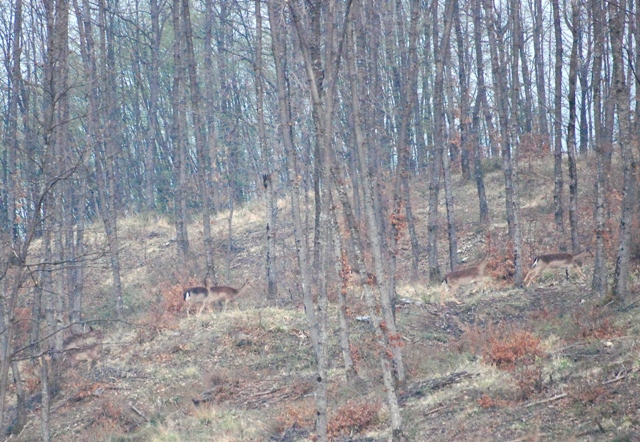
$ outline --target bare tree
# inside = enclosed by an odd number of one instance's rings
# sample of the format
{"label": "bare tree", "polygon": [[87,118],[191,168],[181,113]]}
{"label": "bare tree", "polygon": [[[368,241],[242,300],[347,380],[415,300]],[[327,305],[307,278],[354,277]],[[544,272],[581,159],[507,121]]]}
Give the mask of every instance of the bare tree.
{"label": "bare tree", "polygon": [[[564,233],[564,220],[563,185],[562,158],[562,69],[563,59],[562,34],[560,18],[560,9],[558,0],[552,0],[553,16],[553,20],[555,35],[555,78],[554,101],[554,120],[553,124],[554,128],[554,197],[555,219],[556,228],[562,236]],[[565,250],[565,246],[562,242],[560,245],[561,250]]]}
{"label": "bare tree", "polygon": [[620,235],[613,282],[612,293],[617,302],[623,302],[627,293],[627,286],[629,274],[629,267],[632,225],[635,215],[637,204],[635,197],[637,191],[636,170],[634,147],[631,143],[631,131],[630,92],[625,79],[623,46],[626,12],[626,0],[612,0],[608,5],[610,18],[609,25],[613,63],[613,86],[618,118],[619,132],[618,138],[621,151],[623,167],[623,185],[622,206],[620,222]]}
{"label": "bare tree", "polygon": [[[593,60],[592,78],[594,107],[594,120],[596,165],[595,200],[594,222],[595,226],[595,250],[594,271],[592,281],[592,291],[601,296],[605,296],[608,289],[606,263],[605,237],[607,233],[606,226],[607,217],[605,207],[606,202],[605,193],[607,185],[606,157],[607,143],[606,115],[602,108],[603,98],[602,86],[604,82],[602,76],[602,68],[605,45],[605,37],[602,23],[604,20],[593,20],[594,55]],[[606,10],[598,0],[591,0],[590,5],[592,17],[606,17]]]}
{"label": "bare tree", "polygon": [[208,134],[202,113],[203,111],[201,92],[197,77],[195,53],[194,52],[190,9],[188,0],[182,0],[182,23],[184,36],[187,69],[188,73],[192,108],[191,114],[193,122],[195,143],[198,161],[198,192],[202,200],[203,231],[204,249],[207,269],[205,278],[211,276],[213,281],[217,281],[213,255],[213,240],[211,234],[211,203],[208,189],[210,185],[209,175],[210,161],[207,149],[207,136],[215,136],[215,134]]}
{"label": "bare tree", "polygon": [[471,132],[473,149],[474,171],[479,202],[479,220],[481,224],[486,225],[489,223],[489,212],[484,183],[484,174],[481,161],[482,159],[479,136],[482,130],[481,125],[480,113],[482,106],[487,107],[486,100],[486,87],[484,77],[484,64],[482,46],[481,5],[481,0],[473,0],[473,19],[476,66],[477,92],[472,114],[472,127]]}
{"label": "bare tree", "polygon": [[[500,123],[502,162],[505,184],[505,199],[509,238],[512,244],[515,270],[514,281],[517,286],[521,286],[523,277],[522,268],[521,237],[519,215],[519,207],[517,185],[517,176],[515,176],[512,158],[512,149],[511,140],[513,136],[509,121],[506,76],[504,69],[505,63],[501,56],[505,52],[497,46],[505,44],[502,36],[497,33],[496,19],[492,5],[489,1],[485,1],[484,6],[486,14],[487,26],[490,44],[492,73],[494,80],[494,87]],[[513,55],[517,57],[518,51],[513,51]]]}
{"label": "bare tree", "polygon": [[570,29],[573,35],[569,70],[569,93],[568,97],[569,111],[569,119],[567,129],[567,149],[569,164],[569,188],[570,192],[569,197],[569,214],[572,249],[574,253],[578,253],[580,248],[579,234],[578,229],[578,182],[576,158],[576,136],[575,132],[576,110],[576,90],[578,62],[578,49],[579,35],[581,32],[581,25],[579,21],[580,12],[578,2],[574,1],[571,4],[572,12]]}
{"label": "bare tree", "polygon": [[173,77],[173,85],[171,94],[173,115],[172,135],[173,157],[177,177],[174,187],[174,208],[176,231],[176,240],[179,254],[184,263],[189,247],[189,242],[187,230],[187,182],[186,145],[187,140],[186,131],[185,86],[184,82],[185,74],[183,55],[183,38],[181,14],[181,0],[172,0],[172,19],[174,31],[173,54],[174,68]]}
{"label": "bare tree", "polygon": [[266,248],[265,265],[267,284],[267,296],[271,299],[277,299],[276,248],[276,234],[277,204],[273,178],[274,171],[272,169],[273,156],[269,147],[266,133],[265,122],[264,99],[263,64],[263,39],[261,0],[255,0],[256,29],[256,50],[254,67],[255,73],[256,98],[258,127],[258,137],[262,161],[262,174],[265,193],[266,237]]}
{"label": "bare tree", "polygon": [[544,55],[542,47],[543,43],[543,30],[544,24],[543,20],[544,16],[541,0],[533,0],[533,4],[532,17],[534,18],[533,35],[534,56],[536,92],[537,98],[537,107],[538,125],[537,132],[540,133],[542,142],[549,147],[549,132],[547,118],[547,106],[545,73],[544,60]]}

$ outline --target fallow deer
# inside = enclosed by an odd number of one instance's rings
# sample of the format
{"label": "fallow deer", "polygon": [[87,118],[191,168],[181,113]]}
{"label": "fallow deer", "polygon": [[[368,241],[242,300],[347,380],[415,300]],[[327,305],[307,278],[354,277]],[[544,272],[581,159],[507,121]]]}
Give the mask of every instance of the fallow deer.
{"label": "fallow deer", "polygon": [[103,336],[102,332],[89,327],[89,331],[71,336],[64,340],[63,345],[64,359],[76,364],[86,360],[88,371],[92,366],[102,356]]}
{"label": "fallow deer", "polygon": [[190,316],[190,312],[191,306],[196,304],[200,302],[204,302],[209,296],[209,290],[205,287],[198,286],[189,288],[183,293],[183,298],[185,302],[185,306],[188,316]]}
{"label": "fallow deer", "polygon": [[90,326],[88,326],[88,330],[82,333],[73,334],[65,339],[64,338],[63,347],[66,350],[79,349],[98,343],[102,343],[103,335],[102,331],[94,329]]}
{"label": "fallow deer", "polygon": [[489,257],[485,257],[482,261],[475,265],[462,269],[453,271],[449,273],[443,278],[442,283],[443,289],[440,295],[440,304],[444,305],[443,297],[445,292],[452,294],[453,301],[460,306],[461,303],[455,296],[457,289],[461,286],[469,284],[485,279],[488,275],[486,271],[486,267],[489,262]]}
{"label": "fallow deer", "polygon": [[87,370],[90,370],[95,362],[99,360],[102,354],[102,343],[94,343],[94,344],[80,348],[76,348],[65,350],[65,355],[66,359],[70,361],[74,364],[78,364],[83,361],[87,361]]}
{"label": "fallow deer", "polygon": [[229,302],[234,302],[238,298],[245,294],[253,285],[253,280],[248,280],[238,289],[226,286],[213,286],[209,288],[209,299],[205,299],[200,310],[201,312],[205,305],[208,305],[224,301],[224,306],[223,311],[226,311]]}
{"label": "fallow deer", "polygon": [[542,271],[548,268],[551,269],[565,269],[566,279],[569,279],[569,269],[573,269],[584,280],[585,276],[576,262],[587,257],[593,257],[592,252],[588,250],[577,254],[565,253],[556,253],[541,255],[536,257],[530,270],[525,277],[524,282],[527,287],[539,276]]}

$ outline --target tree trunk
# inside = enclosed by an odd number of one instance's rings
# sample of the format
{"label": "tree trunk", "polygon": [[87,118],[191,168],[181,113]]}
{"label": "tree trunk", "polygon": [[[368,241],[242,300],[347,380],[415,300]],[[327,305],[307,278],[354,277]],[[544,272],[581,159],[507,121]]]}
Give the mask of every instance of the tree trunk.
{"label": "tree trunk", "polygon": [[537,99],[538,131],[541,136],[542,143],[541,150],[544,152],[549,145],[549,131],[547,119],[547,109],[546,88],[544,59],[544,53],[542,49],[542,39],[544,23],[543,24],[544,11],[542,8],[542,0],[534,0],[534,10],[532,14],[534,18],[533,37],[535,70]]}
{"label": "tree trunk", "polygon": [[469,116],[470,112],[469,93],[469,89],[467,75],[467,60],[466,62],[467,48],[463,36],[460,17],[459,0],[454,0],[453,10],[453,16],[455,27],[458,62],[458,77],[460,92],[460,135],[461,163],[462,175],[467,180],[471,179],[470,155]]}
{"label": "tree trunk", "polygon": [[158,0],[150,0],[151,37],[151,64],[149,70],[149,94],[148,117],[147,142],[147,149],[145,157],[145,174],[144,189],[146,206],[146,210],[150,213],[155,210],[155,185],[156,163],[155,163],[158,128],[157,114],[158,110],[159,80],[159,62],[161,37],[161,33],[159,23],[160,13]]}
{"label": "tree trunk", "polygon": [[174,33],[173,56],[174,64],[172,96],[173,118],[172,136],[174,161],[177,178],[174,190],[174,208],[178,254],[183,265],[185,265],[189,246],[187,227],[187,193],[186,189],[187,183],[186,144],[186,121],[185,96],[183,54],[184,48],[182,44],[183,38],[181,19],[181,7],[180,0],[172,0],[172,13]]}
{"label": "tree trunk", "polygon": [[42,442],[50,442],[50,387],[48,382],[49,374],[48,366],[49,362],[47,356],[40,356],[41,372],[41,393],[42,397],[41,404],[41,420]]}
{"label": "tree trunk", "polygon": [[256,78],[255,82],[258,126],[258,137],[262,160],[262,176],[265,193],[266,245],[265,267],[267,284],[267,299],[277,300],[278,292],[276,266],[276,223],[278,210],[273,179],[275,174],[272,170],[272,152],[269,148],[266,132],[264,112],[264,93],[262,60],[263,56],[261,0],[255,0],[256,29],[256,51],[255,72]]}
{"label": "tree trunk", "polygon": [[559,0],[552,0],[554,29],[555,33],[555,84],[554,107],[554,197],[555,219],[556,228],[562,237],[560,244],[560,250],[566,250],[564,234],[564,219],[562,160],[562,66],[563,62],[562,55],[562,33],[560,19]]}
{"label": "tree trunk", "polygon": [[479,203],[479,221],[481,225],[487,226],[489,223],[489,212],[484,182],[484,172],[482,168],[482,150],[480,144],[479,135],[482,131],[480,115],[481,106],[486,106],[486,87],[484,77],[484,64],[482,47],[481,8],[481,0],[473,0],[473,17],[474,37],[476,61],[477,93],[472,114],[472,137],[474,161],[474,172]]}
{"label": "tree trunk", "polygon": [[[394,348],[398,344],[397,339],[399,335],[392,335],[390,330],[395,330],[395,320],[392,314],[388,319],[389,309],[383,307],[385,303],[389,305],[388,294],[385,290],[385,282],[386,278],[384,266],[380,233],[377,227],[375,211],[375,186],[367,160],[365,149],[365,140],[362,128],[362,113],[360,109],[360,75],[356,67],[356,37],[355,26],[349,22],[351,36],[347,59],[351,92],[354,126],[353,131],[361,178],[363,182],[364,204],[365,216],[367,220],[367,236],[370,241],[377,284],[374,287],[377,297],[368,283],[364,256],[363,241],[359,233],[343,186],[337,185],[338,192],[355,253],[357,268],[360,272],[360,284],[363,288],[378,348],[378,353],[392,425],[393,438],[399,438],[402,434],[402,420],[398,403],[395,377],[393,364],[401,364],[403,360],[394,360],[395,355]],[[384,318],[394,328],[382,327],[383,318],[380,317],[380,310],[384,310]],[[383,306],[378,304],[378,298]],[[339,185],[341,180],[336,180]]]}
{"label": "tree trunk", "polygon": [[297,155],[293,146],[292,131],[292,122],[290,112],[291,103],[283,64],[287,58],[285,43],[283,37],[283,30],[280,25],[283,13],[282,9],[276,9],[274,2],[268,2],[269,19],[272,35],[272,42],[277,82],[280,124],[282,140],[288,160],[290,183],[294,234],[300,279],[307,321],[310,326],[309,332],[314,354],[318,354],[318,334],[317,323],[310,282],[310,269],[308,263],[308,251],[304,233],[300,203],[300,185]]}
{"label": "tree trunk", "polygon": [[203,110],[200,88],[197,79],[196,63],[193,44],[192,29],[189,4],[189,0],[182,0],[182,20],[187,61],[187,67],[191,97],[193,123],[198,164],[198,190],[202,201],[203,211],[203,234],[205,258],[207,267],[205,279],[210,275],[215,282],[217,280],[213,254],[213,240],[211,234],[211,204],[208,190],[210,186],[209,176],[208,172],[210,161],[207,150],[207,131],[202,114]]}
{"label": "tree trunk", "polygon": [[[504,69],[505,61],[500,59],[498,44],[503,45],[502,36],[498,37],[496,30],[495,17],[491,3],[486,0],[484,4],[487,17],[487,25],[489,36],[492,68],[500,125],[503,168],[505,183],[505,195],[506,211],[509,235],[511,243],[515,269],[514,282],[517,287],[522,285],[522,268],[521,239],[518,202],[517,179],[514,172],[511,149],[511,134],[508,111],[506,80]],[[519,51],[513,51],[516,57]]]}
{"label": "tree trunk", "polygon": [[[336,204],[332,198],[331,207],[331,234],[333,243],[334,257],[334,266],[336,273],[343,276],[341,286],[338,292],[338,318],[340,345],[345,372],[345,376],[348,383],[352,383],[358,377],[351,351],[351,343],[349,325],[349,317],[347,311],[347,286],[345,283],[344,267],[347,262],[345,245],[340,234],[340,228],[336,212]],[[340,186],[341,184],[336,182],[335,185]]]}
{"label": "tree trunk", "polygon": [[629,268],[629,263],[631,251],[631,236],[637,204],[636,195],[637,186],[635,157],[631,140],[630,92],[625,80],[624,67],[625,52],[623,38],[624,38],[626,1],[611,0],[608,4],[610,19],[609,23],[610,29],[613,64],[613,90],[616,102],[619,128],[618,138],[621,152],[623,167],[623,184],[622,205],[619,232],[619,241],[615,267],[612,291],[614,299],[620,303],[624,302],[628,290]]}
{"label": "tree trunk", "polygon": [[435,134],[434,141],[437,149],[441,150],[440,159],[444,178],[445,198],[447,213],[447,226],[449,249],[449,259],[451,270],[455,269],[458,263],[457,252],[457,240],[455,220],[455,211],[449,163],[449,155],[447,147],[448,143],[445,126],[446,120],[444,102],[445,67],[449,60],[451,30],[453,23],[453,13],[455,0],[447,0],[445,7],[443,26],[443,32],[441,40],[438,36],[438,21],[437,8],[433,9],[434,16],[433,20],[434,38],[435,70],[434,97]]}
{"label": "tree trunk", "polygon": [[568,98],[569,110],[569,120],[567,128],[567,151],[569,163],[569,175],[570,181],[569,188],[570,192],[569,197],[569,215],[571,235],[572,251],[576,253],[580,252],[580,245],[578,227],[578,183],[576,159],[575,123],[576,119],[576,93],[578,54],[578,45],[579,35],[581,31],[579,20],[579,7],[577,2],[571,2],[572,16],[570,29],[573,36],[569,72],[569,94]]}

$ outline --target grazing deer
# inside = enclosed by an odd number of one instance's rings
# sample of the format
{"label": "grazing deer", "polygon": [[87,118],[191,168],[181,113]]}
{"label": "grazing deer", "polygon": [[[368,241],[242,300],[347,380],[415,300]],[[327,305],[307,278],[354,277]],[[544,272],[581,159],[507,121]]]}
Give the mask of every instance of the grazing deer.
{"label": "grazing deer", "polygon": [[208,305],[224,301],[224,306],[223,311],[226,311],[228,302],[234,302],[238,298],[246,293],[247,290],[253,286],[253,280],[248,280],[238,289],[226,286],[213,286],[209,288],[209,299],[205,299],[200,311],[204,308],[205,304]]}
{"label": "grazing deer", "polygon": [[457,290],[460,286],[469,284],[483,279],[487,277],[486,267],[489,262],[489,257],[485,257],[482,261],[475,265],[462,269],[450,272],[443,278],[442,283],[443,289],[440,295],[440,304],[444,305],[443,296],[445,292],[452,294],[453,301],[460,306],[461,303],[455,296]]}
{"label": "grazing deer", "polygon": [[186,290],[183,294],[183,299],[184,299],[187,312],[187,315],[190,316],[190,312],[191,306],[199,302],[203,302],[203,307],[205,301],[209,295],[209,290],[205,287],[198,286],[200,287],[193,287]]}
{"label": "grazing deer", "polygon": [[89,326],[89,331],[79,334],[73,335],[64,340],[63,347],[65,358],[75,364],[85,361],[87,362],[87,369],[90,370],[92,366],[102,355],[102,342],[103,336],[102,332],[95,330]]}
{"label": "grazing deer", "polygon": [[[347,285],[361,285],[361,272],[356,269],[350,269],[345,275],[343,279]],[[369,272],[365,272],[365,280],[367,285],[373,286],[377,285],[377,279],[375,275]]]}
{"label": "grazing deer", "polygon": [[74,364],[78,364],[83,361],[87,361],[87,370],[90,370],[95,362],[99,360],[102,354],[102,343],[96,343],[91,345],[80,348],[65,349],[65,354],[66,358]]}
{"label": "grazing deer", "polygon": [[566,279],[569,279],[569,268],[573,269],[584,280],[585,276],[576,262],[585,257],[593,257],[592,252],[588,250],[577,254],[563,253],[557,253],[541,255],[536,257],[530,270],[525,277],[524,282],[527,287],[537,278],[542,271],[548,268],[551,269],[565,269]]}
{"label": "grazing deer", "polygon": [[102,331],[96,330],[89,326],[88,331],[81,333],[75,334],[68,337],[63,341],[63,348],[66,350],[78,349],[102,342],[103,336]]}

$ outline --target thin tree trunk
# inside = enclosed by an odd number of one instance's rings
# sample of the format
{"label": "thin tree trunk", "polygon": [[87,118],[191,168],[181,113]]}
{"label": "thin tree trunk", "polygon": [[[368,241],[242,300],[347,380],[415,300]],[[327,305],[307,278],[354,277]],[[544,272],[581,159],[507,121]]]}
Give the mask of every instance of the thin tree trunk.
{"label": "thin tree trunk", "polygon": [[44,355],[40,357],[41,371],[41,393],[42,397],[41,404],[41,420],[42,442],[50,442],[50,390],[49,381],[48,358]]}
{"label": "thin tree trunk", "polygon": [[[498,41],[503,44],[502,36],[498,37],[496,30],[495,16],[490,2],[485,1],[484,5],[487,17],[487,26],[489,34],[492,70],[494,81],[496,98],[500,123],[502,158],[505,183],[505,195],[506,211],[509,235],[512,247],[515,270],[514,281],[516,286],[522,285],[522,268],[521,241],[518,200],[517,181],[514,171],[511,148],[511,133],[508,112],[506,78],[503,68],[506,62],[500,59],[498,48]],[[519,53],[514,50],[514,54]]]}
{"label": "thin tree trunk", "polygon": [[610,19],[611,46],[613,62],[613,90],[616,102],[619,128],[618,138],[621,152],[623,167],[623,183],[622,206],[619,231],[619,241],[614,274],[612,292],[614,299],[620,303],[624,301],[628,291],[629,265],[631,250],[631,235],[637,204],[635,198],[637,191],[636,169],[634,147],[631,142],[630,93],[625,80],[624,67],[624,61],[626,55],[624,51],[623,32],[625,28],[625,19],[626,1],[611,0],[608,4]]}
{"label": "thin tree trunk", "polygon": [[[217,99],[214,84],[214,75],[206,75],[204,80],[205,94],[205,114],[208,136],[208,153],[207,157],[210,163],[206,165],[205,171],[207,186],[207,192],[210,192],[209,196],[212,204],[211,208],[214,213],[218,211],[220,198],[218,192],[218,186],[213,185],[212,174],[213,176],[212,164],[217,155],[218,149],[217,132],[215,126],[214,116],[216,112],[215,100]],[[205,72],[214,72],[212,55],[213,33],[214,13],[213,0],[205,0],[204,45],[203,63]]]}
{"label": "thin tree trunk", "polygon": [[272,35],[272,43],[277,82],[280,124],[282,140],[288,160],[290,183],[293,221],[296,252],[300,274],[300,282],[303,294],[303,299],[307,321],[310,326],[310,339],[314,350],[314,354],[318,354],[318,334],[316,317],[313,302],[313,296],[310,285],[310,271],[308,263],[308,252],[304,235],[300,203],[300,185],[297,155],[294,149],[292,135],[292,122],[290,112],[290,98],[285,77],[285,66],[283,65],[287,58],[285,45],[280,24],[283,11],[276,8],[274,2],[268,2],[269,19]]}
{"label": "thin tree trunk", "polygon": [[[367,276],[362,239],[357,228],[344,187],[339,184],[337,188],[346,222],[355,252],[356,264],[361,276],[360,284],[363,288],[378,348],[378,356],[383,374],[383,378],[392,425],[392,438],[397,439],[402,438],[402,420],[399,407],[394,372],[392,346],[399,344],[395,341],[398,335],[393,336],[394,341],[389,340],[390,333],[388,327],[381,327],[383,320],[380,316],[381,307],[375,299],[380,299],[382,304],[386,303],[390,300],[385,299],[385,280],[384,264],[382,260],[382,247],[374,213],[375,186],[367,160],[365,149],[365,142],[362,126],[362,114],[360,108],[360,77],[356,65],[356,37],[355,26],[350,23],[350,46],[352,50],[347,57],[353,114],[355,145],[363,183],[364,203],[365,216],[367,220],[368,236],[373,254],[373,261],[377,283],[375,289],[380,298],[374,297],[373,289],[367,283]],[[392,315],[389,323],[396,326]],[[340,184],[342,180],[335,180]]]}
{"label": "thin tree trunk", "polygon": [[445,197],[447,212],[447,219],[449,246],[449,259],[451,270],[455,269],[458,260],[457,255],[457,242],[452,187],[449,164],[449,154],[445,150],[447,139],[445,132],[444,85],[444,70],[449,58],[451,29],[453,24],[452,14],[453,14],[455,0],[447,0],[444,14],[443,31],[441,39],[438,38],[438,28],[436,23],[439,19],[436,8],[434,8],[434,40],[438,46],[434,50],[435,60],[434,109],[436,129],[435,138],[436,149],[441,150],[440,159],[444,177]]}
{"label": "thin tree trunk", "polygon": [[[554,197],[555,219],[556,228],[559,233],[564,236],[564,214],[563,191],[562,152],[562,66],[563,62],[562,55],[562,33],[560,19],[559,0],[552,0],[554,29],[555,33],[555,84],[554,107]],[[566,250],[565,238],[563,237],[559,245],[561,250]]]}
{"label": "thin tree trunk", "polygon": [[262,62],[263,64],[263,57],[261,0],[255,0],[256,29],[256,51],[255,72],[256,78],[255,82],[258,125],[258,137],[262,159],[262,176],[265,193],[266,245],[265,267],[267,283],[267,299],[277,299],[278,293],[276,266],[276,230],[277,204],[273,179],[274,175],[271,164],[273,160],[271,150],[268,146],[265,123],[264,110],[264,91]]}
{"label": "thin tree trunk", "polygon": [[[345,376],[348,383],[352,383],[358,377],[351,351],[351,343],[349,325],[349,318],[347,312],[347,289],[344,280],[338,293],[338,317],[340,345],[345,372]],[[333,244],[334,256],[334,263],[337,274],[342,274],[344,264],[347,262],[345,245],[343,242],[340,233],[340,228],[336,212],[336,205],[332,199],[331,210],[331,232]],[[336,187],[342,184],[335,183]]]}
{"label": "thin tree trunk", "polygon": [[461,25],[460,13],[458,0],[454,0],[454,7],[453,16],[455,27],[458,62],[458,79],[460,90],[460,135],[461,163],[462,175],[467,180],[471,180],[470,152],[472,149],[470,148],[469,123],[470,106],[469,99],[469,90],[467,74],[467,64],[466,59],[467,51]]}
{"label": "thin tree trunk", "polygon": [[149,70],[149,95],[148,118],[147,143],[147,149],[145,157],[145,177],[144,186],[146,208],[149,213],[155,211],[155,170],[156,166],[155,162],[158,127],[157,114],[159,87],[159,57],[161,37],[159,22],[160,10],[159,12],[158,0],[150,0],[151,37],[151,64]]}
{"label": "thin tree trunk", "polygon": [[207,267],[205,279],[210,275],[215,282],[217,280],[213,255],[213,239],[211,235],[211,204],[208,190],[210,185],[207,172],[210,162],[207,150],[207,131],[202,114],[202,102],[199,84],[197,80],[196,63],[193,44],[192,29],[190,15],[189,0],[182,0],[182,20],[187,61],[187,69],[188,73],[192,108],[192,115],[198,163],[198,187],[203,207],[203,234],[205,258]]}
{"label": "thin tree trunk", "polygon": [[11,366],[14,384],[16,391],[16,418],[12,428],[12,434],[17,435],[21,433],[27,421],[28,411],[26,408],[26,394],[24,384],[21,378],[18,362],[16,361],[12,361]]}
{"label": "thin tree trunk", "polygon": [[187,229],[187,195],[186,191],[187,181],[186,146],[187,137],[185,135],[186,130],[184,72],[183,61],[182,57],[184,48],[182,44],[183,36],[181,22],[181,7],[180,0],[172,0],[172,13],[174,33],[173,56],[174,64],[172,97],[173,119],[172,137],[175,168],[177,177],[174,192],[174,207],[176,230],[176,240],[181,261],[185,263],[189,245]]}
{"label": "thin tree trunk", "polygon": [[480,116],[481,106],[486,105],[486,87],[484,77],[484,64],[482,46],[481,7],[481,0],[473,0],[473,20],[476,63],[477,93],[472,114],[472,137],[474,160],[474,172],[479,203],[479,223],[485,226],[489,224],[489,212],[484,182],[484,172],[482,168],[482,153],[479,136],[482,130]]}
{"label": "thin tree trunk", "polygon": [[540,133],[542,142],[541,150],[544,151],[549,145],[549,132],[547,118],[547,106],[546,91],[545,70],[543,58],[542,42],[542,38],[544,23],[543,21],[544,15],[542,7],[542,0],[534,0],[534,8],[533,15],[534,19],[533,36],[536,92],[537,98],[538,132]]}
{"label": "thin tree trunk", "polygon": [[569,187],[570,192],[569,197],[569,214],[572,249],[573,253],[578,253],[580,250],[580,245],[578,227],[578,183],[576,159],[575,123],[576,117],[576,93],[579,33],[581,32],[579,20],[579,7],[577,2],[572,2],[571,5],[572,10],[570,31],[571,30],[573,37],[569,70],[569,94],[568,98],[569,110],[569,120],[567,128],[567,149],[569,164],[569,176],[570,180]]}

